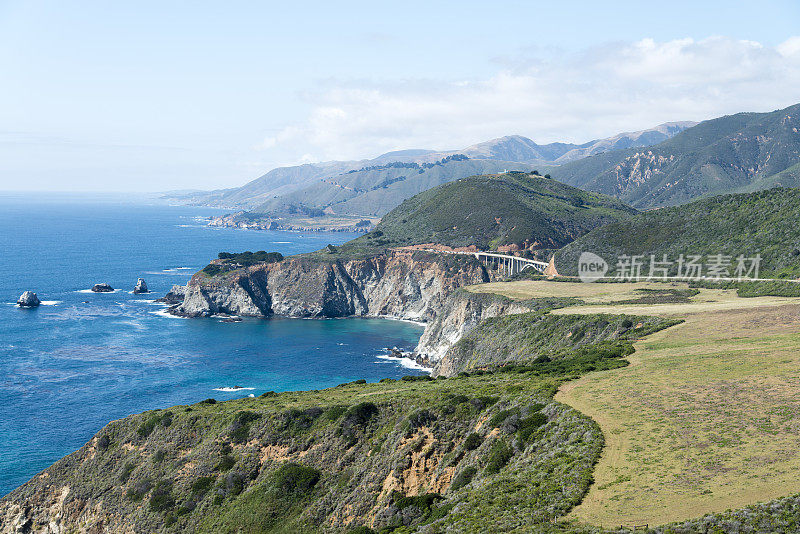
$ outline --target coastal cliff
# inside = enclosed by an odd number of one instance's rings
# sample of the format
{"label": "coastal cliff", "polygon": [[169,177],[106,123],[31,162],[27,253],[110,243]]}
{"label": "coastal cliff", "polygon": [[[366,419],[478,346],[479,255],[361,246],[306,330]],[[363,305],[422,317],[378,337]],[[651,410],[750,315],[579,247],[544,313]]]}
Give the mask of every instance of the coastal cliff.
{"label": "coastal cliff", "polygon": [[441,366],[441,362],[450,348],[460,339],[487,318],[529,311],[529,307],[524,303],[520,303],[499,295],[470,293],[464,290],[456,290],[447,299],[435,318],[427,324],[414,353],[417,359],[434,367],[434,374],[450,375],[457,374],[457,370],[447,365]]}
{"label": "coastal cliff", "polygon": [[202,271],[196,274],[187,285],[183,301],[169,310],[172,314],[189,317],[200,317],[222,314],[261,317],[276,315],[291,317],[311,317],[384,316],[426,322],[434,319],[449,295],[458,287],[490,281],[490,274],[480,262],[468,256],[439,255],[416,251],[390,251],[385,254],[363,259],[336,259],[326,261],[300,256],[288,258],[280,262],[254,265],[215,276],[208,276]]}

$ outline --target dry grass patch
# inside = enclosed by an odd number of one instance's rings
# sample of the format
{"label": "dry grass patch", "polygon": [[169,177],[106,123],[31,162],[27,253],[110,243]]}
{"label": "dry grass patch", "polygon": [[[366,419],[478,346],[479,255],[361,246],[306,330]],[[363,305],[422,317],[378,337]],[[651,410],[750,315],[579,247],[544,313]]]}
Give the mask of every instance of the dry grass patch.
{"label": "dry grass patch", "polygon": [[[767,307],[767,300],[732,298],[722,300],[729,308],[692,314],[701,303],[686,304],[675,312],[686,316],[686,323],[655,334],[638,343],[629,367],[592,374],[564,386],[556,398],[597,420],[606,436],[606,448],[595,472],[595,483],[583,503],[570,515],[578,520],[601,525],[641,523],[658,524],[738,507],[800,491],[800,480],[796,475],[800,463],[800,304]],[[632,312],[651,315],[658,305]]]}

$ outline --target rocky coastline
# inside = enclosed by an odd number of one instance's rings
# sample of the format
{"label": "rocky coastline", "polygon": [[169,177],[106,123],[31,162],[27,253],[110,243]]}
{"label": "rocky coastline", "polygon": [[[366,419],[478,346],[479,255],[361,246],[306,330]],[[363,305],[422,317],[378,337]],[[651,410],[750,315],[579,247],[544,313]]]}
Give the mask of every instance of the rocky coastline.
{"label": "rocky coastline", "polygon": [[186,286],[176,286],[159,301],[168,305],[170,314],[183,317],[208,317],[224,315],[243,317],[266,317],[278,316],[300,318],[376,317],[415,321],[426,325],[415,351],[402,354],[419,365],[431,369],[434,374],[457,374],[458,369],[449,364],[446,355],[449,348],[486,318],[509,313],[521,313],[529,309],[525,306],[506,299],[474,294],[458,288],[491,281],[497,276],[477,260],[467,256],[440,255],[422,251],[394,250],[381,255],[363,259],[322,261],[301,256],[290,257],[276,263],[256,265],[215,276],[208,276],[201,271],[194,275]]}
{"label": "rocky coastline", "polygon": [[241,217],[244,212],[215,217],[208,218],[208,225],[214,227],[234,228],[252,230],[263,230],[305,232],[347,232],[366,233],[375,228],[374,224],[368,220],[355,220],[349,221],[345,224],[335,224],[323,221],[316,224],[305,224],[289,219],[267,217],[263,219],[250,219]]}

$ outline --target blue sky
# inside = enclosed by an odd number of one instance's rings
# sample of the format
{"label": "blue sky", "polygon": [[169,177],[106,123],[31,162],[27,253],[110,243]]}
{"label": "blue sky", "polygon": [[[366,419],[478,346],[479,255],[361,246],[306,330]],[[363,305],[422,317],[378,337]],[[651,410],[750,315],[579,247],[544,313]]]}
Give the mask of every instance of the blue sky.
{"label": "blue sky", "polygon": [[538,142],[577,141],[648,127],[670,120],[699,120],[742,110],[765,111],[800,102],[800,3],[796,2],[464,2],[310,2],[294,4],[262,2],[0,2],[0,190],[154,190],[228,187],[241,184],[276,166],[332,159],[359,159],[402,148],[454,149],[502,135],[523,134]]}

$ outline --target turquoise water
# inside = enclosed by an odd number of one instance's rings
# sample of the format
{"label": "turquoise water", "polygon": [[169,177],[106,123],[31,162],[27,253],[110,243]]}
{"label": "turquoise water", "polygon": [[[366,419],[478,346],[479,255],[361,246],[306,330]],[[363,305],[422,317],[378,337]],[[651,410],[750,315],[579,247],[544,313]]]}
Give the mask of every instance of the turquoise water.
{"label": "turquoise water", "polygon": [[[418,325],[397,321],[370,319],[311,320],[275,319],[247,319],[239,323],[224,323],[214,319],[182,319],[163,316],[163,308],[152,302],[175,284],[183,284],[220,251],[275,250],[288,254],[314,250],[351,239],[353,234],[262,232],[207,228],[197,218],[219,212],[207,208],[175,207],[105,200],[69,202],[62,197],[40,198],[0,195],[0,357],[0,496],[68,453],[80,447],[108,421],[145,410],[213,398],[224,400],[268,391],[318,389],[361,378],[371,380],[419,373],[380,357],[387,347],[413,348],[422,332]],[[12,305],[21,293],[29,288],[48,304],[28,311]],[[97,282],[107,282],[119,291],[107,295],[84,292]],[[152,294],[131,295],[137,277],[145,277]],[[232,386],[252,388],[235,392],[217,391]]]}

